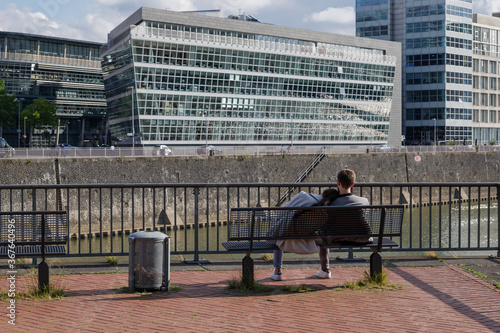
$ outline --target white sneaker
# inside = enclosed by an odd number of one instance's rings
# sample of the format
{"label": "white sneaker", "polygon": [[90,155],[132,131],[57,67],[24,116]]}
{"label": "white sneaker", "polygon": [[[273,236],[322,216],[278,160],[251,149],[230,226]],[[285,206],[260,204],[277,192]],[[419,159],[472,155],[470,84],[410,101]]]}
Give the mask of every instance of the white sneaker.
{"label": "white sneaker", "polygon": [[277,272],[274,270],[270,277],[273,280],[278,281],[282,281],[282,272],[280,271]]}
{"label": "white sneaker", "polygon": [[330,270],[326,271],[324,271],[320,269],[316,274],[317,277],[323,279],[331,279],[331,272]]}

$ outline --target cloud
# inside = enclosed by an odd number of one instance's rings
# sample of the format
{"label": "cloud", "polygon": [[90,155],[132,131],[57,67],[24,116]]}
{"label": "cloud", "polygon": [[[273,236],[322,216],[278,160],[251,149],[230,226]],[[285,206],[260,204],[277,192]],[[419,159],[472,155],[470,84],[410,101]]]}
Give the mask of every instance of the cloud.
{"label": "cloud", "polygon": [[50,19],[43,12],[34,12],[29,8],[18,9],[15,4],[9,4],[5,9],[0,11],[0,30],[50,36],[71,38],[76,39],[83,39],[84,35],[79,29],[66,25]]}
{"label": "cloud", "polygon": [[500,2],[497,0],[475,0],[473,4],[474,12],[483,13],[481,14],[490,15],[496,12],[500,12]]}
{"label": "cloud", "polygon": [[336,8],[330,7],[322,11],[311,14],[304,18],[304,22],[326,22],[344,24],[353,24],[355,20],[355,11],[353,7],[346,7]]}

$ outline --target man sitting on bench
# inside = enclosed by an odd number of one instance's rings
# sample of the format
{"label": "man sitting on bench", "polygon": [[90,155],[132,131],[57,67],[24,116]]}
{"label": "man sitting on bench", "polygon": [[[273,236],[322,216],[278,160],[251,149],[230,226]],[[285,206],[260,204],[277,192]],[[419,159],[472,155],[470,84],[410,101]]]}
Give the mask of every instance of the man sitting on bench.
{"label": "man sitting on bench", "polygon": [[[348,206],[358,206],[369,205],[368,199],[356,196],[351,193],[351,188],[355,185],[356,176],[355,171],[348,169],[343,169],[337,175],[337,184],[339,195],[332,201],[326,205],[339,207]],[[316,274],[317,278],[327,279],[331,279],[331,273],[329,265],[329,249],[327,248],[321,247],[319,253],[321,268]],[[270,278],[277,281],[282,281],[282,265],[283,261],[282,259],[283,251],[279,250],[274,250],[274,270]]]}

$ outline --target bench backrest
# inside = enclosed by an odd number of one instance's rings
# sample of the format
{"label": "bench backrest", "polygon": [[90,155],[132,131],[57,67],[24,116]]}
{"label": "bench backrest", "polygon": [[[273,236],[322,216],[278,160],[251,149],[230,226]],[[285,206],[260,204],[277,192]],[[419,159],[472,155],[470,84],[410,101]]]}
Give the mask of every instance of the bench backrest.
{"label": "bench backrest", "polygon": [[[325,206],[319,207],[277,207],[231,208],[229,227],[229,240],[274,239],[299,238],[314,238],[327,236],[344,237],[358,237],[362,236],[381,237],[401,236],[401,232],[404,209],[404,205],[370,205],[372,206],[342,207]],[[383,229],[380,234],[380,227],[383,222]]]}
{"label": "bench backrest", "polygon": [[8,244],[10,238],[14,237],[16,245],[36,245],[41,244],[42,238],[42,216],[44,217],[45,223],[45,244],[66,244],[68,237],[68,226],[67,211],[27,211],[25,212],[0,212],[0,245],[4,245]]}

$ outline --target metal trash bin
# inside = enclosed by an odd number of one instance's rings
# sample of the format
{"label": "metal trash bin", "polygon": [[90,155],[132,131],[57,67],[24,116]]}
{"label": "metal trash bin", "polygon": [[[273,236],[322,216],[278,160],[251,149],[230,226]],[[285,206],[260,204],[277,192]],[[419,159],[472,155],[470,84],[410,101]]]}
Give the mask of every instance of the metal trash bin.
{"label": "metal trash bin", "polygon": [[147,289],[145,290],[158,289],[168,291],[170,286],[170,237],[163,233],[155,231],[140,231],[129,235],[129,287],[130,291],[135,291],[135,289]]}

